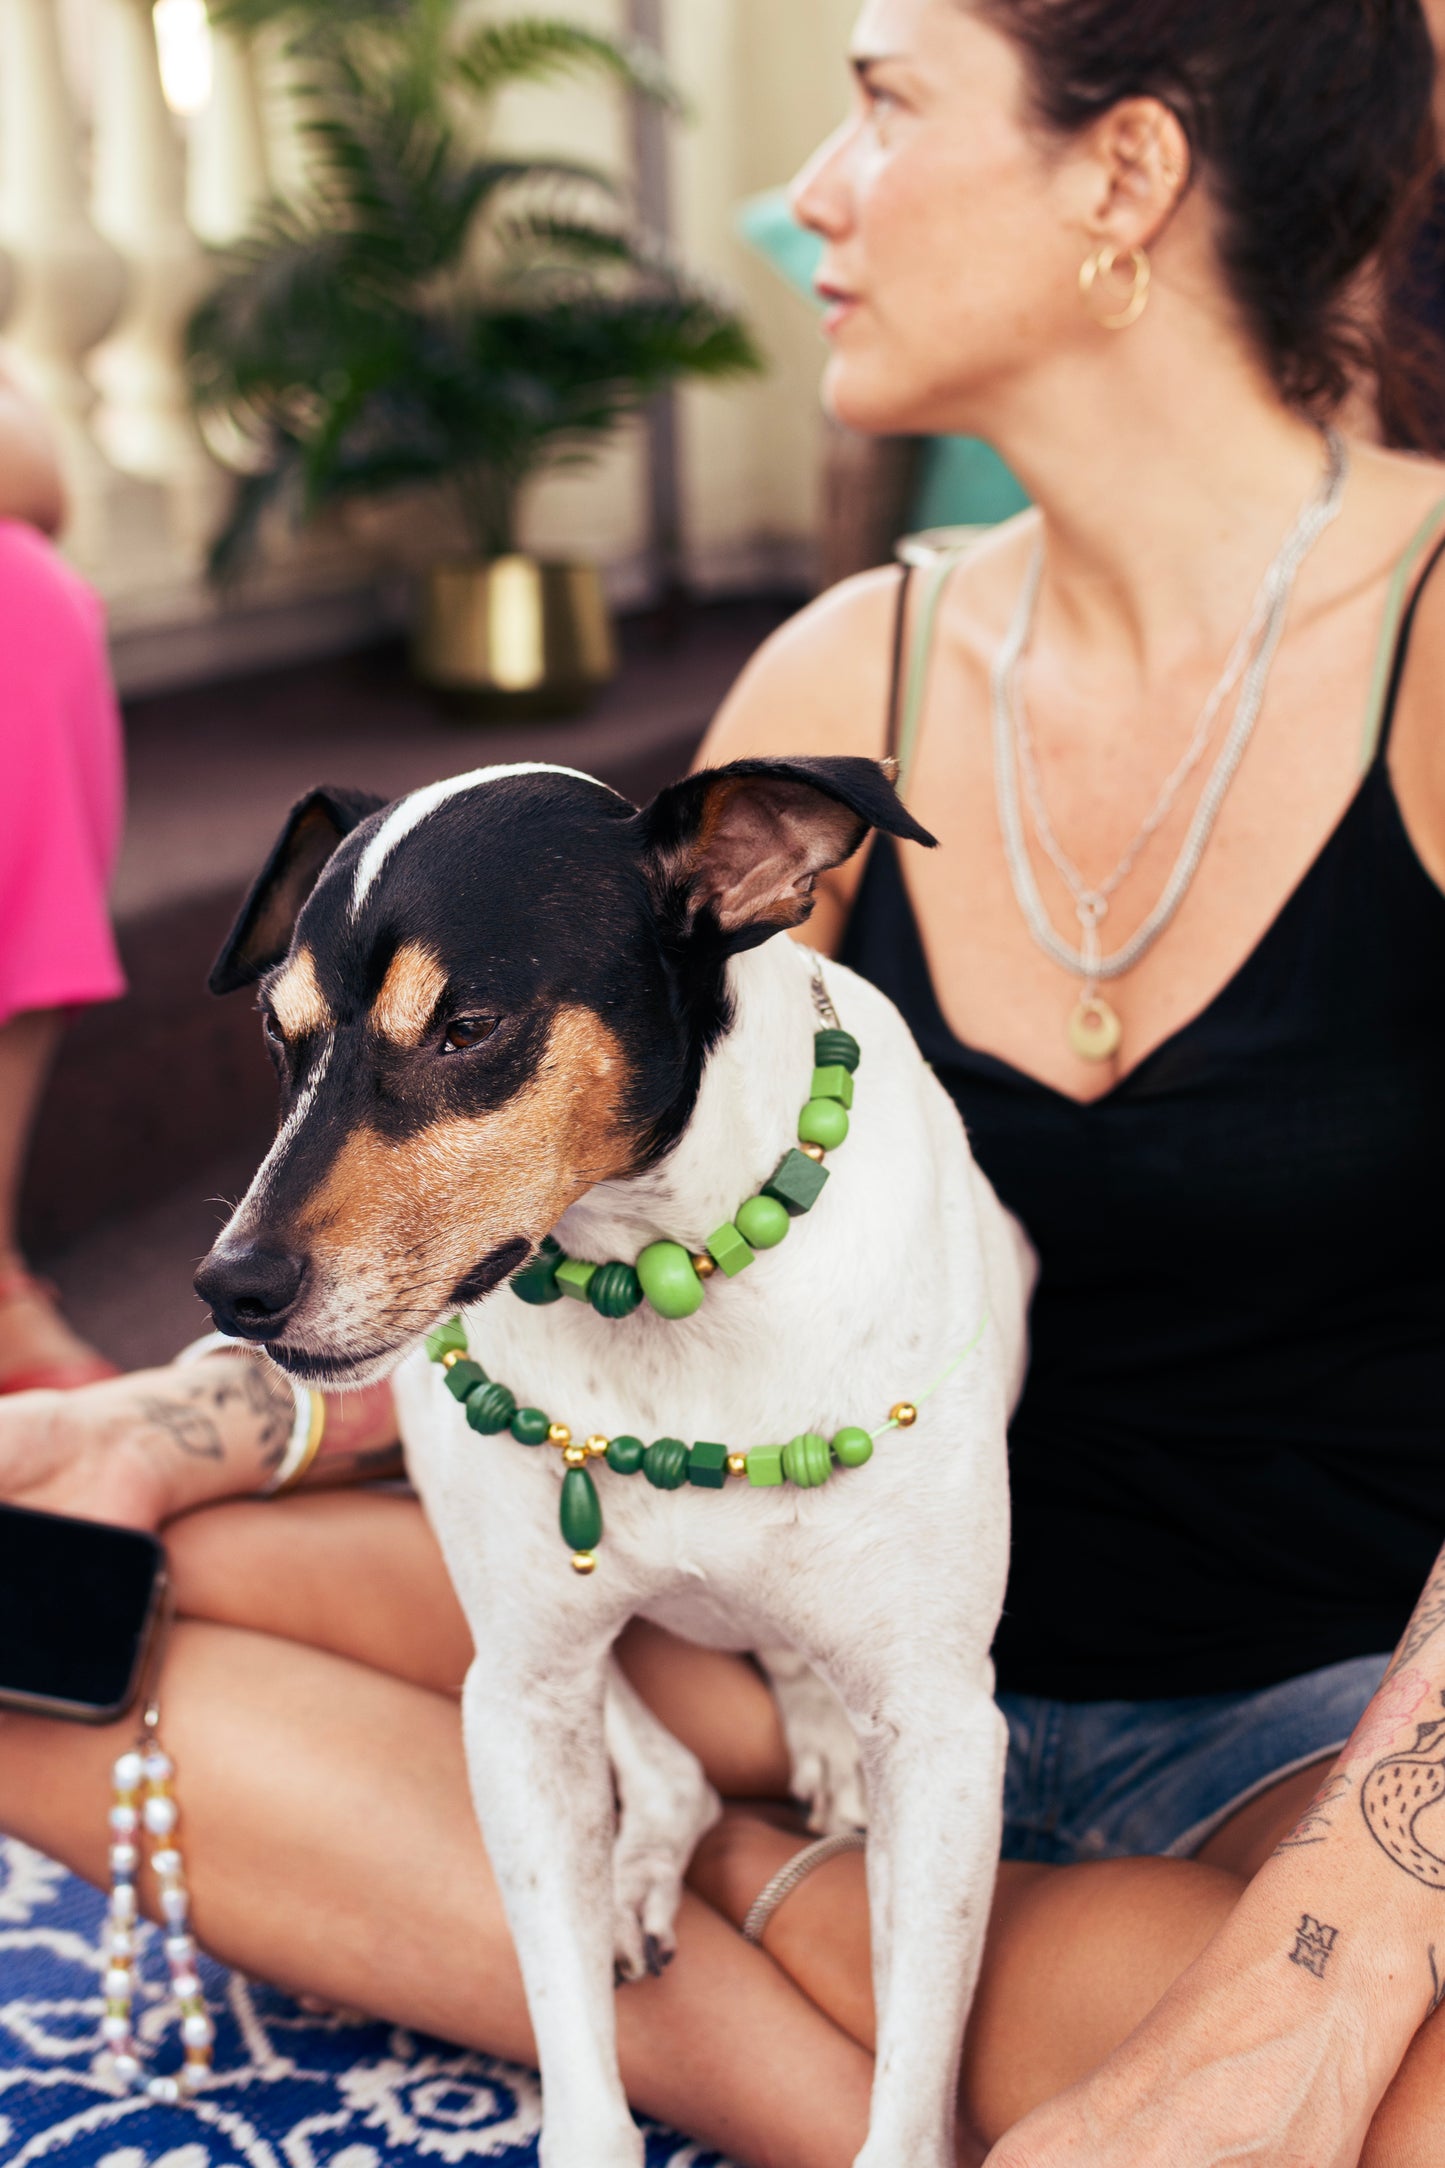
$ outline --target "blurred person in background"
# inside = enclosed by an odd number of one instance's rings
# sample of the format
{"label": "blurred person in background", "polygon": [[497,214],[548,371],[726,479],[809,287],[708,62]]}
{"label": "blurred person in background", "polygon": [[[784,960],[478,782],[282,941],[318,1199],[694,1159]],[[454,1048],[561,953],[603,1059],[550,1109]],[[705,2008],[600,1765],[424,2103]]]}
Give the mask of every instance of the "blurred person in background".
{"label": "blurred person in background", "polygon": [[17,1219],[27,1148],[44,1083],[71,1009],[116,997],[125,990],[105,902],[123,818],[121,733],[98,598],[57,555],[49,540],[64,524],[65,502],[56,448],[43,412],[0,368],[0,1396],[39,1386],[76,1387],[112,1375],[114,1367],[78,1336],[58,1310],[52,1292],[29,1273],[18,1246]]}
{"label": "blurred person in background", "polygon": [[[1030,1376],[1013,1431],[1014,1571],[996,1658],[1011,1739],[1005,1855],[962,2079],[963,2159],[997,2168],[1436,2168],[1445,2147],[1445,1845],[1427,1811],[1445,1792],[1445,1333],[1445,728],[1445,465],[1428,455],[1429,359],[1397,308],[1436,157],[1430,41],[1416,0],[866,0],[854,37],[855,111],[797,184],[798,212],[826,241],[830,406],[855,429],[985,436],[1027,484],[1036,506],[916,590],[889,569],[846,582],[770,639],[719,715],[703,755],[899,752],[908,805],[946,847],[906,866],[884,845],[827,878],[807,933],[892,993],[969,1125],[976,1156],[1041,1250]],[[0,1491],[17,1500],[166,1526],[182,1606],[163,1691],[181,1766],[196,1925],[214,1950],[253,1972],[516,2058],[531,2053],[520,1980],[467,1797],[455,1698],[472,1651],[420,1509],[397,1495],[312,1493],[254,1502],[291,1420],[286,1382],[248,1355],[231,1355],[0,1409]],[[751,2167],[847,2168],[865,2134],[873,2026],[862,1863],[834,1857],[775,1910],[760,1951],[736,1932],[754,1898],[800,1844],[785,1812],[734,1806],[697,1853],[673,1967],[618,1997],[622,2063],[634,2101]],[[772,1701],[753,1668],[635,1626],[622,1644],[631,1677],[733,1800],[783,1799],[788,1763]],[[0,1824],[102,1881],[108,1735],[7,1717]],[[373,1399],[335,1444],[334,1476],[387,1451],[388,1413]],[[1325,432],[1364,386],[1379,414],[1342,440]],[[995,792],[1025,762],[1027,821]]]}

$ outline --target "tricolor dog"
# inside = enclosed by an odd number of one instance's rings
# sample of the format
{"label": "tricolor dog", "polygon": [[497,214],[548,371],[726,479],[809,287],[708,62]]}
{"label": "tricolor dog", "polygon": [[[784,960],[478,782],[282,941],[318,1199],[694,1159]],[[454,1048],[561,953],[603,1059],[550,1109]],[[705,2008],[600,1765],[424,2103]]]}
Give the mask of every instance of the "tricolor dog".
{"label": "tricolor dog", "polygon": [[[257,982],[285,1109],[277,1140],[196,1280],[222,1329],[259,1343],[294,1377],[341,1387],[393,1371],[409,1467],[444,1550],[479,1651],[463,1693],[466,1750],[475,1803],[520,1956],[544,2076],[546,2168],[639,2168],[644,2156],[615,2064],[613,1982],[667,1956],[687,1857],[717,1809],[699,1768],[622,1683],[609,1652],[634,1614],[716,1648],[793,1651],[781,1704],[801,1783],[820,1822],[857,1812],[852,1743],[828,1712],[847,1709],[865,1794],[879,2045],[871,2125],[859,2168],[952,2168],[956,2076],[999,1852],[1003,1739],[988,1656],[1004,1590],[1007,1547],[1005,1425],[1023,1370],[1029,1265],[1021,1238],[971,1159],[957,1114],[884,996],[781,935],[808,918],[814,882],[877,829],[927,846],[877,762],[747,760],[676,783],[641,811],[596,780],[553,766],[492,767],[420,790],[393,805],[321,790],[296,807],[212,975],[217,992]],[[827,1147],[798,1143],[829,1003],[861,1054],[850,1084],[825,1076]],[[663,1240],[664,1308],[641,1302],[626,1269]],[[522,1301],[507,1283],[522,1267],[534,1294],[558,1261],[563,1299]],[[590,1265],[612,1268],[607,1304],[594,1305]]]}

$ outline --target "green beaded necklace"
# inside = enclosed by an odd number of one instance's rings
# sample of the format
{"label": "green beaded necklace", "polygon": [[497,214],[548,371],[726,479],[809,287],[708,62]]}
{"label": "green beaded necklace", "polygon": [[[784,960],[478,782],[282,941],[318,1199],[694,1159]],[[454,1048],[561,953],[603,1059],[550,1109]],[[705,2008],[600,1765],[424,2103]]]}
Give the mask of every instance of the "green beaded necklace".
{"label": "green beaded necklace", "polygon": [[894,1405],[887,1421],[872,1433],[860,1426],[846,1426],[829,1439],[814,1433],[800,1434],[784,1444],[768,1444],[737,1452],[718,1442],[661,1438],[646,1446],[638,1436],[593,1434],[575,1443],[571,1429],[535,1407],[520,1407],[509,1387],[488,1378],[481,1365],[469,1357],[466,1331],[460,1317],[453,1317],[426,1338],[427,1355],[444,1368],[448,1389],[463,1406],[468,1424],[482,1435],[508,1430],[519,1443],[533,1448],[548,1442],[561,1450],[566,1467],[560,1499],[560,1529],[576,1573],[592,1574],[603,1530],[602,1506],[587,1463],[602,1459],[619,1476],[642,1474],[657,1489],[674,1490],[685,1484],[720,1491],[730,1477],[745,1478],[751,1487],[771,1488],[790,1483],[805,1490],[827,1482],[835,1462],[843,1468],[861,1467],[871,1459],[876,1443],[891,1430],[912,1428],[920,1408],[977,1349],[990,1318],[986,1310],[968,1343],[920,1396]]}
{"label": "green beaded necklace", "polygon": [[[645,1300],[656,1313],[671,1320],[692,1316],[704,1302],[707,1282],[718,1270],[731,1279],[752,1264],[758,1251],[773,1248],[785,1238],[792,1219],[809,1212],[829,1178],[823,1160],[848,1134],[854,1075],[861,1057],[857,1040],[833,1023],[815,1034],[813,1075],[809,1097],[798,1118],[799,1147],[790,1149],[758,1194],[747,1199],[707,1240],[702,1251],[691,1254],[683,1244],[664,1239],[647,1244],[633,1264],[617,1261],[594,1263],[568,1257],[551,1236],[545,1238],[536,1256],[509,1280],[513,1293],[530,1305],[547,1305],[568,1296],[589,1303],[596,1313],[611,1320],[629,1317]],[[829,1016],[833,1014],[819,976],[814,979],[814,997]]]}

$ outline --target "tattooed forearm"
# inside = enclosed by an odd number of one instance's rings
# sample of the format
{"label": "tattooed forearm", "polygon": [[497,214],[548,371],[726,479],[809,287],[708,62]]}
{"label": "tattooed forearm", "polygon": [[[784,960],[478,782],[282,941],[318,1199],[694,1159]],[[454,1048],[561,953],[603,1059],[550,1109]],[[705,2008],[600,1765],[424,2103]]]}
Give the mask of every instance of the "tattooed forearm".
{"label": "tattooed forearm", "polygon": [[230,1367],[217,1387],[218,1404],[236,1398],[255,1425],[255,1442],[261,1465],[268,1473],[281,1464],[295,1419],[295,1401],[288,1381],[270,1363],[249,1355]]}
{"label": "tattooed forearm", "polygon": [[1294,1946],[1289,1955],[1290,1962],[1323,1980],[1338,1939],[1339,1930],[1305,1913],[1296,1932]]}
{"label": "tattooed forearm", "polygon": [[1445,1624],[1445,1552],[1441,1552],[1386,1675],[1387,1679],[1410,1663]]}
{"label": "tattooed forearm", "polygon": [[1344,1771],[1336,1771],[1327,1778],[1295,1826],[1276,1848],[1279,1852],[1324,1842],[1334,1825],[1334,1812],[1354,1781]]}
{"label": "tattooed forearm", "polygon": [[216,1461],[225,1459],[224,1446],[215,1421],[192,1393],[168,1399],[150,1395],[139,1403],[139,1412],[143,1421],[187,1457]]}
{"label": "tattooed forearm", "polygon": [[227,1360],[211,1359],[193,1371],[179,1373],[175,1392],[146,1394],[137,1405],[141,1420],[187,1458],[221,1462],[243,1455],[260,1473],[273,1469],[282,1460],[294,1419],[294,1400],[286,1379],[267,1364],[247,1355]]}
{"label": "tattooed forearm", "polygon": [[1378,1845],[1401,1869],[1429,1888],[1445,1890],[1445,1857],[1430,1850],[1415,1829],[1427,1809],[1445,1797],[1445,1717],[1419,1724],[1413,1749],[1387,1758],[1372,1769],[1361,1787],[1361,1807],[1367,1826]]}

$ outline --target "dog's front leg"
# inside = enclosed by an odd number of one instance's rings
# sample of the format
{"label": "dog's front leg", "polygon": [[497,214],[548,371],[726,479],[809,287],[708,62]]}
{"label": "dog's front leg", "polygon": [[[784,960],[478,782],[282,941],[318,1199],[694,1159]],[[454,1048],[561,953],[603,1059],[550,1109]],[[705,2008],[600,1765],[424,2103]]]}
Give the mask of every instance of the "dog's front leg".
{"label": "dog's front leg", "polygon": [[1001,1842],[1001,1802],[1006,1730],[991,1696],[980,1693],[963,1706],[945,1696],[885,1707],[883,1723],[861,1721],[870,1818],[867,1860],[877,2015],[877,2058],[869,2138],[854,2168],[954,2168],[957,2085],[964,2028],[978,1976]]}
{"label": "dog's front leg", "polygon": [[499,1657],[498,1643],[478,1636],[484,1650],[468,1672],[462,1703],[467,1760],[476,1809],[516,1946],[536,2040],[544,2100],[541,2168],[643,2168],[643,2140],[630,2115],[617,2066],[613,1983],[613,1912],[611,1878],[614,1807],[604,1731],[605,1646],[535,1652],[523,1670],[509,1669]]}

